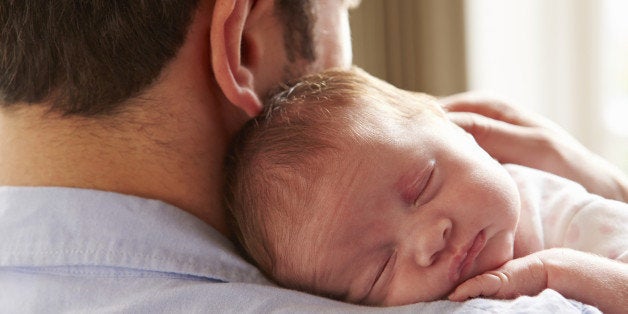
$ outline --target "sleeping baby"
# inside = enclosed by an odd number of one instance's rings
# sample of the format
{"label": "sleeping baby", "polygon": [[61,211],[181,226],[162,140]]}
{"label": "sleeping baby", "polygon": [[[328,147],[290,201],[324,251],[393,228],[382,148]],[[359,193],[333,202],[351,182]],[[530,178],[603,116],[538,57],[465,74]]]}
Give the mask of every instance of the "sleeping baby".
{"label": "sleeping baby", "polygon": [[534,295],[547,288],[555,289],[567,297],[598,306],[604,311],[618,312],[628,307],[628,204],[605,199],[589,193],[578,184],[547,173],[515,165],[501,165],[478,146],[473,137],[449,121],[436,100],[429,96],[400,90],[355,68],[349,71],[330,71],[306,77],[286,87],[269,101],[263,114],[248,123],[236,139],[226,163],[226,206],[231,216],[235,236],[248,258],[273,280],[286,287],[353,303],[372,305],[399,305],[447,298],[458,301],[477,296],[512,298],[522,294]]}

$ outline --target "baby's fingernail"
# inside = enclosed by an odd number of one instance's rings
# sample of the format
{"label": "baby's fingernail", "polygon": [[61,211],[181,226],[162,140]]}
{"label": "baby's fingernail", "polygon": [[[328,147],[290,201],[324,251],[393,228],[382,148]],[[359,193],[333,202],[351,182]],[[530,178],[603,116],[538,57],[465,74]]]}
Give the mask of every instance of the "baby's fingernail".
{"label": "baby's fingernail", "polygon": [[455,293],[450,294],[448,297],[449,300],[452,301],[460,301],[460,297],[454,292]]}

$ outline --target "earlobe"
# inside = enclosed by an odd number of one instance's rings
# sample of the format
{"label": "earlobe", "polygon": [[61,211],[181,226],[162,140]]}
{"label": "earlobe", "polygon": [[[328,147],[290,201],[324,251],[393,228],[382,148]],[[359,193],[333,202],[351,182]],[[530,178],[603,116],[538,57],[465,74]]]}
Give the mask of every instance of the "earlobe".
{"label": "earlobe", "polygon": [[251,6],[250,2],[245,0],[216,0],[211,24],[210,39],[213,71],[218,84],[229,101],[252,117],[258,115],[262,108],[262,103],[255,91],[255,85],[254,76],[247,64],[247,52],[242,50],[253,48],[247,46],[244,34],[244,29]]}

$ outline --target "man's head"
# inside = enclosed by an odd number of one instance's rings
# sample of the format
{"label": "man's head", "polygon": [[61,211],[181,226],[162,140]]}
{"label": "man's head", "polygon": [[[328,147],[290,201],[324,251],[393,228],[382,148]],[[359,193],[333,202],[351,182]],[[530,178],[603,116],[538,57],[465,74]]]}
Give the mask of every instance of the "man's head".
{"label": "man's head", "polygon": [[348,31],[348,0],[144,0],[140,1],[104,0],[60,0],[52,1],[18,0],[0,0],[0,123],[3,127],[0,139],[0,183],[6,185],[45,185],[85,187],[141,196],[165,201],[193,214],[222,232],[227,234],[221,205],[222,163],[228,141],[245,122],[260,111],[263,97],[271,87],[290,77],[335,66],[349,66],[351,53]]}
{"label": "man's head", "polygon": [[447,120],[436,101],[428,96],[409,93],[377,80],[358,70],[332,71],[306,77],[278,94],[260,117],[246,125],[236,142],[227,166],[227,207],[233,212],[238,238],[255,263],[271,277],[286,286],[357,303],[394,305],[439,299],[463,280],[482,271],[498,266],[512,257],[514,229],[518,218],[519,200],[515,185],[503,168],[478,147],[470,136]]}
{"label": "man's head", "polygon": [[[311,71],[350,63],[350,51],[347,47],[346,11],[348,4],[340,0],[322,1],[300,0],[217,1],[197,0],[151,0],[143,1],[99,0],[87,1],[69,0],[47,1],[23,0],[1,0],[0,8],[0,105],[7,107],[22,104],[46,103],[54,111],[68,115],[96,116],[114,113],[123,107],[124,102],[140,95],[159,80],[163,71],[177,55],[188,36],[190,24],[214,18],[211,44],[204,53],[213,55],[212,66],[218,69],[214,79],[225,89],[227,96],[252,115],[260,106],[229,95],[234,83],[240,90],[248,88],[262,96],[269,87],[290,76],[296,76]],[[275,42],[262,44],[269,30],[279,39]],[[211,6],[215,9],[196,16],[198,8]],[[188,60],[202,66],[202,60]],[[271,66],[277,66],[283,73],[277,73]],[[210,42],[210,33],[203,40]],[[233,78],[236,82],[224,82]]]}

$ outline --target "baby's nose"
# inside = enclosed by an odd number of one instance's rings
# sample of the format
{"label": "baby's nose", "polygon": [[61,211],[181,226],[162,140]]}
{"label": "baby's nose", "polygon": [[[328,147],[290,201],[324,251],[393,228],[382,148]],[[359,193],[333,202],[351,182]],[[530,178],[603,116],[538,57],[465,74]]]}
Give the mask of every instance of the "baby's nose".
{"label": "baby's nose", "polygon": [[418,243],[415,258],[417,264],[423,267],[428,267],[437,261],[442,251],[446,248],[448,240],[451,234],[452,224],[451,220],[444,218],[439,220],[434,224],[419,234]]}

